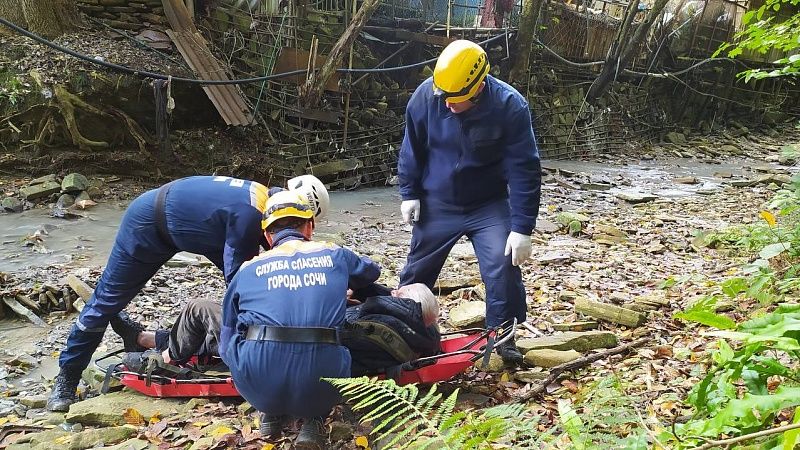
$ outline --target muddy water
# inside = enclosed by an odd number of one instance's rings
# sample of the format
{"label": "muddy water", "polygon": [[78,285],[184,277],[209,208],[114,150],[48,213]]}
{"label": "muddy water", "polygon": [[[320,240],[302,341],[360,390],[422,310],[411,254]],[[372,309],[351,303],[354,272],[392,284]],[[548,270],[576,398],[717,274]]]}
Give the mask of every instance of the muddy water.
{"label": "muddy water", "polygon": [[[51,265],[63,265],[67,267],[85,267],[105,264],[123,214],[128,202],[101,203],[83,213],[85,217],[73,219],[62,219],[51,217],[49,208],[38,208],[18,214],[0,214],[0,271],[13,272],[27,268]],[[370,188],[351,192],[331,192],[331,200],[334,207],[328,216],[319,223],[318,231],[331,234],[351,232],[353,223],[363,216],[388,217],[398,212],[400,199],[395,188]],[[38,233],[42,241],[34,246],[25,238]],[[179,258],[194,258],[187,253],[183,253]]]}
{"label": "muddy water", "polygon": [[[68,220],[50,217],[49,209],[39,208],[18,214],[0,214],[0,271],[18,271],[27,267],[57,264],[73,267],[104,265],[127,202],[114,202],[100,204],[84,213],[86,217]],[[723,180],[714,174],[726,172],[737,178],[754,178],[753,161],[732,160],[719,164],[702,163],[696,160],[671,158],[654,161],[642,161],[631,164],[619,164],[578,161],[565,161],[545,162],[544,167],[585,174],[592,181],[605,181],[617,185],[610,193],[622,189],[635,189],[665,197],[680,197],[694,195],[700,190],[719,189]],[[400,220],[399,211],[400,198],[395,187],[361,189],[357,191],[331,193],[332,209],[329,215],[317,225],[320,233],[342,234],[353,233],[355,223],[365,216],[379,218],[384,221]],[[38,232],[43,236],[41,245],[26,246],[25,237]],[[688,185],[675,182],[675,177],[697,177],[698,184]]]}

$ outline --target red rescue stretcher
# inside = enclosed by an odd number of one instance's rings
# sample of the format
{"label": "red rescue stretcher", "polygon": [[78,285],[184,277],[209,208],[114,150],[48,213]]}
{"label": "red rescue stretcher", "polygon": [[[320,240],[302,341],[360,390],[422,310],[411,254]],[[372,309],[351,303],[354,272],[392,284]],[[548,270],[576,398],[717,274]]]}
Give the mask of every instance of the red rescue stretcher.
{"label": "red rescue stretcher", "polygon": [[[401,365],[399,372],[394,378],[401,385],[415,383],[429,384],[448,380],[472,366],[477,361],[483,358],[487,361],[494,347],[509,340],[514,336],[516,325],[515,319],[510,325],[487,329],[475,328],[442,334],[441,346],[442,354],[420,358]],[[173,366],[177,371],[181,369],[188,377],[174,377],[152,374],[144,374],[128,370],[123,364],[119,363],[103,366],[102,362],[122,352],[119,350],[105,355],[95,361],[96,366],[106,371],[106,381],[101,392],[107,393],[110,379],[117,379],[123,385],[152,397],[232,397],[240,396],[229,374],[218,374],[203,371],[195,357],[182,367]],[[386,378],[386,374],[374,374],[381,379]]]}

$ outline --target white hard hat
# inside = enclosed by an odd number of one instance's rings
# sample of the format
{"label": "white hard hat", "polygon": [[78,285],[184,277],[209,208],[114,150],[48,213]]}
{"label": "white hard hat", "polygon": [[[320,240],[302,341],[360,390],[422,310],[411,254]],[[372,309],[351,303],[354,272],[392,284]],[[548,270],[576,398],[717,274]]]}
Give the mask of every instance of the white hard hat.
{"label": "white hard hat", "polygon": [[290,179],[287,183],[288,189],[294,191],[307,198],[314,212],[314,217],[317,219],[324,217],[327,213],[330,206],[330,201],[328,192],[324,185],[319,179],[312,175],[303,175]]}

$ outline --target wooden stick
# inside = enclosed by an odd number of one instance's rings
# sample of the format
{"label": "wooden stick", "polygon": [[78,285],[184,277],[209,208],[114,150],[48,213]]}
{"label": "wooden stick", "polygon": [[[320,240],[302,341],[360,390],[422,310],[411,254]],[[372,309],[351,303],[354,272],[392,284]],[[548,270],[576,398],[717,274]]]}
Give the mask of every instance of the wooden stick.
{"label": "wooden stick", "polygon": [[539,395],[544,392],[548,385],[555,381],[564,371],[571,371],[586,366],[594,362],[608,357],[614,355],[626,352],[631,349],[642,345],[652,339],[649,337],[643,337],[634,341],[609,349],[605,351],[588,355],[552,368],[548,377],[535,387],[524,395],[518,398],[516,402],[526,402]]}
{"label": "wooden stick", "polygon": [[694,448],[691,450],[706,450],[717,447],[727,446],[747,440],[774,434],[782,433],[794,429],[800,428],[800,423],[781,426],[779,427],[752,433],[732,438],[720,440],[707,440],[706,444]]}

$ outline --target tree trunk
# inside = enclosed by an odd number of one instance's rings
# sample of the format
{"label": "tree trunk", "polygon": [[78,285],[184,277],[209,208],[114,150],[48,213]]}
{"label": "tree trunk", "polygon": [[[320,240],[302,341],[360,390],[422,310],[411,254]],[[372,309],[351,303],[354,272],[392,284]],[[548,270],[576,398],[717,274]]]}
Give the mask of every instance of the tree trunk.
{"label": "tree trunk", "polygon": [[516,40],[516,47],[513,53],[518,56],[510,73],[509,82],[520,81],[527,73],[529,69],[530,58],[530,54],[535,36],[537,35],[536,30],[539,14],[545,0],[524,0],[520,17],[518,34]]}
{"label": "tree trunk", "polygon": [[668,0],[656,0],[650,11],[642,22],[638,26],[632,37],[624,45],[620,47],[616,57],[607,59],[600,76],[593,84],[587,96],[589,100],[595,100],[604,94],[608,89],[616,77],[610,77],[612,73],[617,74],[627,69],[634,57],[638,54],[641,45],[646,38],[653,24],[668,2]]}
{"label": "tree trunk", "polygon": [[339,66],[341,66],[344,56],[351,45],[382,0],[364,0],[362,6],[356,13],[341,37],[337,41],[334,45],[321,69],[316,73],[310,73],[305,84],[300,86],[299,90],[300,98],[300,105],[306,108],[311,108],[317,105],[321,97],[324,87]]}
{"label": "tree trunk", "polygon": [[32,32],[48,38],[53,38],[67,32],[76,30],[82,23],[76,4],[74,0],[0,0],[0,16]]}
{"label": "tree trunk", "polygon": [[592,84],[587,95],[587,100],[591,101],[600,97],[604,92],[622,68],[618,65],[620,55],[624,49],[625,43],[628,39],[630,26],[637,12],[638,6],[638,2],[630,1],[621,25],[614,40],[611,44],[604,64],[601,72]]}

